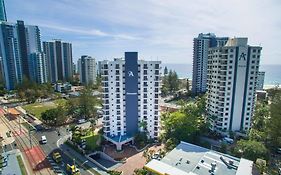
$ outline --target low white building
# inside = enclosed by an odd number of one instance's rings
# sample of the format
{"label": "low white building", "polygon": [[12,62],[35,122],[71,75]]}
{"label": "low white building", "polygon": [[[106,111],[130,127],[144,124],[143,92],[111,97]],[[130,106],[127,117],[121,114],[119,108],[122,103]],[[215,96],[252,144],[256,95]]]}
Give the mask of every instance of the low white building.
{"label": "low white building", "polygon": [[164,157],[161,160],[153,159],[143,167],[153,173],[157,175],[162,175],[166,174],[173,175],[252,175],[254,166],[253,162],[249,160],[242,158],[238,158],[225,154],[204,148],[196,145],[181,141],[181,143]]}

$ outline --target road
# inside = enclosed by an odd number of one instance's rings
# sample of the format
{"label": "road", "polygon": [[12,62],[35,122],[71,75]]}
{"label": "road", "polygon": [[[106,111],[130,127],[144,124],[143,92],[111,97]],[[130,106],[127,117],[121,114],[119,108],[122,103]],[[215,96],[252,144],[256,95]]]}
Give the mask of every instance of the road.
{"label": "road", "polygon": [[[35,162],[40,160],[33,160],[32,157],[33,154],[37,154],[37,151],[41,153],[39,157],[41,162],[44,157],[44,162],[48,164],[49,168],[51,166],[55,173],[60,174],[66,174],[66,165],[68,164],[73,165],[73,159],[75,159],[75,165],[77,165],[82,175],[88,175],[99,174],[107,174],[107,173],[98,168],[96,165],[91,162],[87,161],[86,157],[79,154],[72,149],[66,145],[62,145],[58,148],[58,141],[63,137],[69,136],[70,134],[66,128],[66,126],[54,128],[48,128],[46,129],[43,125],[39,125],[35,123],[33,119],[29,116],[21,113],[21,120],[26,122],[25,126],[19,124],[19,120],[10,120],[4,117],[3,118],[8,124],[12,125],[10,130],[17,133],[21,127],[24,132],[18,134],[18,138],[22,141],[24,145],[21,151],[26,153],[26,148],[31,148],[30,143],[30,138],[28,133],[27,124],[32,126],[28,128],[36,129],[31,133],[32,146],[34,149],[27,152],[28,157],[30,158],[29,162],[32,166]],[[52,153],[55,151],[59,151],[62,156],[62,161],[63,163],[59,165],[54,162],[52,158]],[[41,136],[45,135],[47,139],[47,144],[40,144]],[[7,147],[7,149],[12,149],[13,145]],[[4,111],[1,107],[0,111]]]}
{"label": "road", "polygon": [[[64,140],[70,136],[70,132],[68,131],[66,126],[62,127],[60,127],[43,130],[39,131],[35,133],[34,134],[37,140],[40,140],[43,135],[47,137],[47,142],[46,144],[42,144],[41,146],[44,151],[49,158],[48,159],[52,165],[56,172],[64,172],[66,171],[66,164],[68,164],[72,165],[73,163],[73,159],[75,159],[75,163],[78,167],[79,168],[82,175],[89,175],[96,174],[97,171],[102,174],[106,174],[105,172],[100,169],[95,165],[92,163],[87,161],[87,158],[83,156],[76,152],[66,145],[61,143],[62,139],[64,139]],[[61,153],[63,162],[62,164],[55,164],[52,159],[52,155],[53,151],[58,151]],[[59,167],[58,171],[55,169],[58,169]],[[82,166],[80,165],[83,164]]]}

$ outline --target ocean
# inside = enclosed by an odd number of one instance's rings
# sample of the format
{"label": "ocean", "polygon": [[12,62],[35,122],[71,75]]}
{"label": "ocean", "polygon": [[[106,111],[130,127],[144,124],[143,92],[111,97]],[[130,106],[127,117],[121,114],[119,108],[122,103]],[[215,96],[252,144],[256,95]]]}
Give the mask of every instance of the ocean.
{"label": "ocean", "polygon": [[[265,85],[274,85],[281,84],[281,65],[261,65],[259,70],[261,71],[265,71]],[[162,69],[163,71],[165,66],[169,69],[175,70],[180,78],[187,78],[187,77],[191,79],[192,77],[192,65],[190,64],[164,64],[163,62]]]}

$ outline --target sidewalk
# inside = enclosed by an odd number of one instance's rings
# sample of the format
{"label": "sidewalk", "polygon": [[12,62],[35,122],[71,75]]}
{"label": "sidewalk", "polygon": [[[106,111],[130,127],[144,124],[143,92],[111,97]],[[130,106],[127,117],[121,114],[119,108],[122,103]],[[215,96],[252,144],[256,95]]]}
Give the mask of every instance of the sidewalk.
{"label": "sidewalk", "polygon": [[[77,152],[67,145],[66,144],[62,144],[61,146],[60,144],[60,148],[67,156],[75,158],[75,159],[79,166],[80,165],[84,162],[87,161],[89,162],[85,163],[85,165],[89,167],[84,167],[84,166],[82,167],[88,171],[88,172],[92,174],[96,174],[95,171],[101,174],[102,175],[108,175],[108,173],[107,173],[98,167],[93,163],[89,161],[86,157]],[[86,168],[90,167],[90,169],[88,169]]]}

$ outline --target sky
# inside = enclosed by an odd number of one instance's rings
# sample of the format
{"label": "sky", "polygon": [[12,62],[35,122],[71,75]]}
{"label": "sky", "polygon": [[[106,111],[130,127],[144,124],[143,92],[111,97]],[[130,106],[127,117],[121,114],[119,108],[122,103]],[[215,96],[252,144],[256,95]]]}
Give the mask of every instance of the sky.
{"label": "sky", "polygon": [[90,55],[98,60],[111,59],[124,56],[124,51],[138,51],[140,59],[151,60],[160,60],[165,63],[192,64],[193,46],[193,39],[200,33],[214,33],[218,36],[239,37],[249,37],[249,45],[259,45],[263,47],[261,60],[261,64],[281,64],[281,0],[198,0],[194,1],[188,0],[5,0],[8,21],[13,22],[17,20],[24,20],[26,24],[40,26],[42,41],[57,39],[73,43],[73,58],[75,62],[81,55]]}

